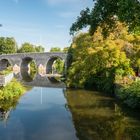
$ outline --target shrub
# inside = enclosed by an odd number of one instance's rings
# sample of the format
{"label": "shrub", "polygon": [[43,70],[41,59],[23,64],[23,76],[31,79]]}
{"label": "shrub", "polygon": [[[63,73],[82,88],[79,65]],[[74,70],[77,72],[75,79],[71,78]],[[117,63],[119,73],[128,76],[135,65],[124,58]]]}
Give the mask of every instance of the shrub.
{"label": "shrub", "polygon": [[21,95],[26,91],[24,86],[18,82],[14,79],[13,80],[13,81],[4,87],[3,86],[0,90],[0,101],[2,99],[3,100],[7,100],[17,98]]}
{"label": "shrub", "polygon": [[117,96],[122,100],[124,100],[122,101],[130,107],[133,108],[140,108],[140,80],[134,82],[133,83],[122,88],[121,87],[119,91],[118,89]]}

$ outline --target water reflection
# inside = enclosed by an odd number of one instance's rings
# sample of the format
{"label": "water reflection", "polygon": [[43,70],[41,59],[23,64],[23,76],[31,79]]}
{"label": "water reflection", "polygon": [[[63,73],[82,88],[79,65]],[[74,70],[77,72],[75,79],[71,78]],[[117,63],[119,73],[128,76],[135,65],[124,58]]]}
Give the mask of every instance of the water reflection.
{"label": "water reflection", "polygon": [[65,88],[66,86],[64,82],[63,83],[59,77],[52,76],[48,77],[47,75],[43,76],[42,76],[38,74],[36,74],[34,78],[30,78],[28,74],[27,76],[25,72],[26,77],[26,79],[24,75],[24,81],[22,76],[19,72],[19,74],[15,75],[16,80],[17,79],[25,85],[35,87],[46,87],[61,88]]}
{"label": "water reflection", "polygon": [[122,108],[117,104],[115,102],[112,98],[108,97],[101,96],[101,95],[95,92],[79,90],[68,90],[65,94],[66,100],[67,98],[67,103],[68,107],[72,114],[73,120],[77,133],[78,138],[81,140],[94,140],[92,139],[99,140],[139,140],[140,138],[140,120],[137,118],[140,118],[140,114],[139,112],[135,113],[135,118],[134,116],[130,116],[130,114],[134,114],[134,112],[129,109],[129,115],[126,108]]}
{"label": "water reflection", "polygon": [[[23,96],[13,100],[0,100],[0,140],[49,140],[112,140],[140,140],[140,113],[130,110],[129,108],[123,107],[116,103],[113,98],[104,96],[99,93],[91,91],[79,90],[65,90],[61,88],[32,87],[34,88],[29,88],[27,93]],[[44,85],[48,83],[44,81],[39,76],[38,83],[44,82]],[[2,123],[6,121],[6,126]],[[29,83],[35,84],[36,83],[28,82]]]}
{"label": "water reflection", "polygon": [[22,80],[26,82],[32,82],[33,81],[35,77],[35,73],[23,72],[21,72]]}
{"label": "water reflection", "polygon": [[22,77],[23,82],[24,81],[31,82],[35,77],[37,72],[37,68],[35,62],[32,58],[28,57],[27,57],[23,59],[21,65],[21,69],[20,73]]}
{"label": "water reflection", "polygon": [[[35,87],[21,98],[15,110],[13,111],[12,112],[8,121],[6,127],[0,122],[0,140],[39,140],[78,140],[75,134],[75,130],[71,120],[71,115],[65,108],[66,101],[63,95],[63,89],[45,88],[43,88]],[[42,94],[42,101],[41,98],[41,92]]]}
{"label": "water reflection", "polygon": [[16,108],[16,107],[18,103],[18,101],[20,97],[19,98],[11,100],[10,99],[8,100],[0,100],[0,121],[2,121],[6,122],[8,120],[10,113],[11,110],[15,108]]}

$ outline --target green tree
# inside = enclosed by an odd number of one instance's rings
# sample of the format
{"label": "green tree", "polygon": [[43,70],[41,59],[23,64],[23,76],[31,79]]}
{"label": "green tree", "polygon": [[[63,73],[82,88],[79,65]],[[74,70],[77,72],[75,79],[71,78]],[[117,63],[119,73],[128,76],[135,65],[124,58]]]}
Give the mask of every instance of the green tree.
{"label": "green tree", "polygon": [[0,54],[7,54],[16,53],[17,49],[17,44],[14,38],[5,37],[7,38],[3,37],[0,37]]}
{"label": "green tree", "polygon": [[[59,58],[55,60],[53,64],[54,67],[57,73],[62,74],[63,74],[64,66],[64,61]],[[50,49],[50,52],[61,52],[61,48],[57,47],[54,47]]]}
{"label": "green tree", "polygon": [[93,7],[91,10],[88,8],[84,10],[81,11],[80,15],[77,19],[77,20],[72,26],[70,30],[71,34],[72,34],[76,31],[78,31],[83,28],[89,26],[90,26],[90,33],[93,34],[99,28],[97,27],[102,27],[102,33],[106,36],[112,31],[113,31],[116,25],[116,20],[118,20],[124,23],[126,23],[129,28],[130,31],[133,31],[139,33],[140,29],[140,13],[139,15],[140,8],[140,4],[139,0],[93,0]]}
{"label": "green tree", "polygon": [[36,53],[37,52],[44,52],[45,51],[44,47],[40,46],[35,46]]}
{"label": "green tree", "polygon": [[[134,40],[135,35],[131,35],[127,32],[127,28],[126,28],[122,25],[124,24],[118,23],[117,27],[105,40],[102,34],[102,29],[100,28],[99,27],[92,37],[89,33],[82,33],[75,37],[69,51],[71,55],[71,65],[68,70],[68,78],[67,82],[68,86],[72,87],[76,87],[85,88],[83,87],[94,88],[99,89],[108,92],[113,92],[114,88],[114,84],[116,79],[118,75],[122,77],[133,74],[133,71],[131,67],[131,57],[129,57],[128,53],[130,49],[126,49],[126,46],[130,47],[135,45]],[[134,54],[132,53],[130,50],[130,56]],[[132,49],[134,48],[133,46]]]}
{"label": "green tree", "polygon": [[28,43],[23,43],[25,44],[22,44],[21,48],[17,51],[20,53],[25,53],[32,52],[36,52],[36,50],[34,46],[32,44]]}
{"label": "green tree", "polygon": [[65,47],[64,49],[63,47],[63,52],[66,53],[68,52],[69,48],[70,47]]}
{"label": "green tree", "polygon": [[55,69],[58,74],[63,74],[64,66],[64,61],[62,59],[58,58],[58,59],[54,61],[54,65],[53,65]]}
{"label": "green tree", "polygon": [[61,48],[57,47],[52,47],[50,50],[50,52],[61,52]]}

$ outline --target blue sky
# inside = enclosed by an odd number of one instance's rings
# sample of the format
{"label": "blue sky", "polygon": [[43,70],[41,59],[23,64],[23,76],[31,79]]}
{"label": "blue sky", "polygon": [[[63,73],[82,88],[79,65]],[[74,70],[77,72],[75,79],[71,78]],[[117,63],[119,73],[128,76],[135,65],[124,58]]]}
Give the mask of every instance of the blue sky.
{"label": "blue sky", "polygon": [[61,47],[61,48],[69,46],[71,42],[71,37],[69,34],[69,29],[72,23],[75,21],[81,10],[87,7],[92,7],[93,3],[93,0],[0,0],[0,24],[3,24],[3,27],[0,27],[0,36],[5,36],[14,37],[19,45],[23,43],[24,42],[29,42],[38,45],[40,44],[45,47],[46,51],[47,51],[52,47]]}

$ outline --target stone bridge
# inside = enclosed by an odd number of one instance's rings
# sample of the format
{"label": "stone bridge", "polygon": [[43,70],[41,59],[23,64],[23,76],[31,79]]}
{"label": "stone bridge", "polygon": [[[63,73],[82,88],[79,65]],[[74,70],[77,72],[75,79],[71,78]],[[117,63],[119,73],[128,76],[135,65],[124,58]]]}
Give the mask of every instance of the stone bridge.
{"label": "stone bridge", "polygon": [[54,61],[59,58],[63,60],[65,65],[65,69],[66,71],[67,63],[67,54],[62,52],[46,52],[42,53],[22,53],[12,54],[8,54],[0,55],[0,70],[4,69],[10,64],[13,68],[14,73],[19,73],[23,71],[21,70],[25,70],[29,68],[28,66],[31,61],[34,60],[35,63],[37,68],[43,73],[45,72],[47,75],[47,73],[51,73],[52,71],[52,66]]}

